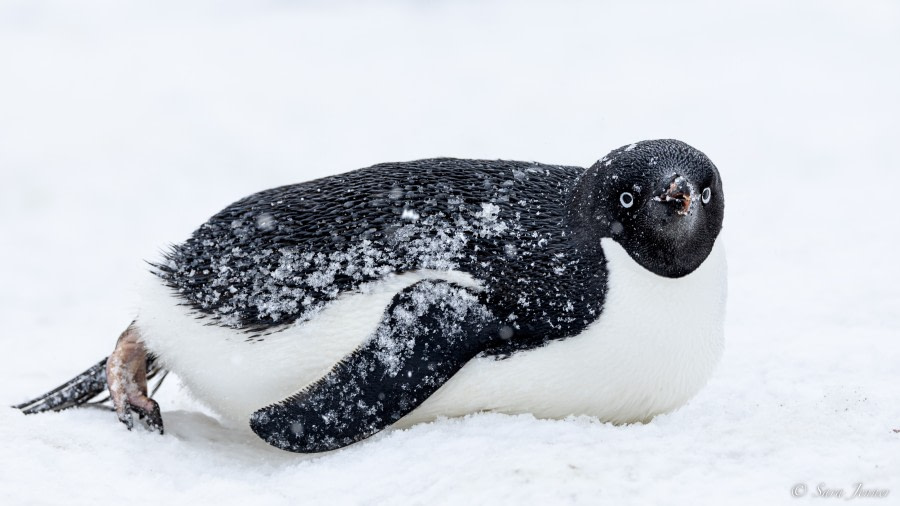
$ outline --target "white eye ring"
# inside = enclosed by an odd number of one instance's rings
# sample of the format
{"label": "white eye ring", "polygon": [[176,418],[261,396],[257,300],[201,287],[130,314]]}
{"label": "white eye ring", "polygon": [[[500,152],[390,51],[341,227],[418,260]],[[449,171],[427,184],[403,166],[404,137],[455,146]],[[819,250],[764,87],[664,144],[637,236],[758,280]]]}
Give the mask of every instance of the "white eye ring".
{"label": "white eye ring", "polygon": [[628,192],[623,192],[620,196],[620,202],[623,207],[628,208],[632,207],[634,203],[634,198],[632,194]]}
{"label": "white eye ring", "polygon": [[705,204],[709,203],[709,202],[711,198],[711,191],[708,187],[703,190],[701,195],[702,203]]}

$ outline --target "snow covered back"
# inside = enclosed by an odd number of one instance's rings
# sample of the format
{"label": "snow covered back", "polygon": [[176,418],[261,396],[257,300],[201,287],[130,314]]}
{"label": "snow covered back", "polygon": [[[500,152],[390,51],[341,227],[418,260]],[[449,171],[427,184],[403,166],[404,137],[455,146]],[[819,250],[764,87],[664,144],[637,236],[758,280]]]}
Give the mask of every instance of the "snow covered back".
{"label": "snow covered back", "polygon": [[278,450],[204,412],[171,378],[158,394],[167,433],[127,432],[109,411],[85,410],[26,417],[13,409],[0,409],[0,504],[96,504],[123,497],[141,504],[286,504],[567,504],[837,504],[834,499],[816,498],[817,488],[852,492],[858,483],[891,493],[859,504],[893,504],[900,489],[900,312],[899,215],[892,194],[900,185],[897,147],[900,131],[900,6],[892,1],[630,2],[626,3],[436,2],[135,2],[0,0],[0,321],[0,398],[9,406],[57,385],[105,357],[136,311],[133,287],[160,251],[188,234],[224,205],[252,192],[384,162],[440,156],[516,159],[585,167],[613,148],[642,139],[678,137],[704,151],[720,169],[728,197],[724,232],[731,270],[725,356],[709,385],[684,408],[644,425],[615,426],[584,418],[557,421],[483,413],[389,432],[332,454],[309,458]]}
{"label": "snow covered back", "polygon": [[[538,278],[551,270],[549,258],[574,265],[575,255],[552,254],[568,245],[563,222],[569,203],[569,193],[584,169],[526,162],[437,158],[401,163],[385,163],[335,176],[258,192],[228,206],[200,226],[186,242],[173,246],[153,271],[199,315],[213,317],[216,324],[252,331],[306,321],[342,293],[357,291],[365,284],[390,274],[416,270],[464,270],[487,282],[500,299],[503,292],[523,293],[533,286],[531,281],[501,283],[507,260],[521,255],[520,263],[531,261],[535,266],[527,273]],[[542,295],[529,298],[532,305],[548,298]],[[524,285],[509,290],[508,284]]]}

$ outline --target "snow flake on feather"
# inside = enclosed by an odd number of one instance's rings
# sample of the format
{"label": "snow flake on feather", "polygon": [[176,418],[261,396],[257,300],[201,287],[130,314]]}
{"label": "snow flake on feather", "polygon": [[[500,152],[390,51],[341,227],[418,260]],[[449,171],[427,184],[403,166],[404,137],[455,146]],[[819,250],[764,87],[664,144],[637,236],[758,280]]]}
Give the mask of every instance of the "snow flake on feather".
{"label": "snow flake on feather", "polygon": [[[435,159],[401,164],[386,164],[306,183],[272,189],[248,197],[224,209],[197,230],[187,242],[174,247],[156,271],[202,317],[213,319],[215,324],[246,330],[248,335],[311,318],[342,293],[365,290],[369,283],[390,274],[424,269],[441,271],[456,270],[466,272],[483,282],[488,293],[511,299],[497,303],[514,304],[520,296],[531,311],[520,311],[523,319],[547,303],[534,294],[559,298],[565,296],[553,285],[560,272],[572,277],[572,258],[549,258],[565,248],[566,231],[560,229],[567,192],[583,169],[518,162]],[[522,265],[529,271],[528,282],[519,282]]]}
{"label": "snow flake on feather", "polygon": [[[387,316],[388,325],[382,325],[372,339],[377,347],[376,357],[382,364],[388,375],[395,376],[399,373],[401,366],[413,353],[417,338],[428,339],[430,330],[422,325],[421,320],[426,313],[437,306],[440,311],[441,318],[438,323],[438,328],[442,336],[462,335],[461,322],[474,319],[485,320],[490,316],[479,303],[476,297],[463,288],[442,282],[423,281],[415,285],[401,303],[392,308]],[[409,332],[399,333],[393,332],[397,328],[407,329]]]}
{"label": "snow flake on feather", "polygon": [[[245,248],[233,247],[220,256],[211,257],[208,272],[209,282],[193,293],[194,286],[181,286],[182,293],[193,295],[202,309],[211,310],[221,325],[240,329],[244,313],[251,312],[264,322],[278,323],[288,318],[301,321],[309,318],[340,293],[339,279],[350,280],[357,286],[394,272],[411,268],[439,270],[459,269],[459,262],[473,237],[487,239],[501,236],[511,228],[500,218],[501,210],[496,204],[482,203],[478,211],[452,216],[431,215],[423,217],[415,211],[405,209],[393,227],[389,227],[379,244],[366,239],[329,253],[306,251],[298,247],[267,248],[250,255]],[[193,278],[196,271],[189,263],[179,263],[176,257],[169,260],[167,267],[185,278]],[[236,236],[245,237],[247,231],[238,226]],[[213,247],[212,241],[204,240],[202,246]],[[250,288],[238,291],[237,286]]]}

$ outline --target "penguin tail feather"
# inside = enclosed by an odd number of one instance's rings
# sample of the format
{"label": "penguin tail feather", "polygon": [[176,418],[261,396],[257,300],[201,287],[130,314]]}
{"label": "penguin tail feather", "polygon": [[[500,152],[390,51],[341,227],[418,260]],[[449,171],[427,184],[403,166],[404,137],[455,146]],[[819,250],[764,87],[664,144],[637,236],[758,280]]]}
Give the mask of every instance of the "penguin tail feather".
{"label": "penguin tail feather", "polygon": [[[36,398],[11,407],[21,410],[25,415],[51,411],[59,411],[80,406],[96,407],[113,410],[108,394],[104,395],[107,391],[106,365],[108,356],[96,364],[62,385]],[[161,368],[154,356],[148,354],[147,361],[147,380],[160,376],[152,390],[151,397],[158,389],[169,372]]]}

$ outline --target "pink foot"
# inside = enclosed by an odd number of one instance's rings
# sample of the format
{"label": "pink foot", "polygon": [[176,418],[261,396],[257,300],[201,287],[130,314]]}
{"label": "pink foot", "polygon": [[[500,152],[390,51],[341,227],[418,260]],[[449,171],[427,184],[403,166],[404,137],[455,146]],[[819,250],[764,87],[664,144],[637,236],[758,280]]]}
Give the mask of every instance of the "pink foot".
{"label": "pink foot", "polygon": [[148,396],[147,381],[147,352],[133,323],[119,338],[114,351],[110,356],[107,363],[107,380],[111,399],[119,419],[130,431],[134,426],[133,413],[137,413],[140,419],[146,418],[146,422],[150,429],[163,433],[163,424],[158,403]]}

